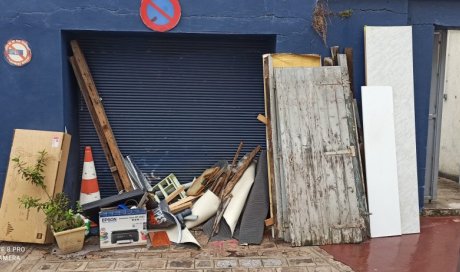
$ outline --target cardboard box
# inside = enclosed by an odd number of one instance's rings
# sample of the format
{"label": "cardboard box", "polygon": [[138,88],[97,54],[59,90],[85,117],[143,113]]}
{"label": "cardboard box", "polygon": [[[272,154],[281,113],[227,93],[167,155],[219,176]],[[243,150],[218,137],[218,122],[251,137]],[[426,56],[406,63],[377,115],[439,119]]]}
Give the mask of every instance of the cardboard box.
{"label": "cardboard box", "polygon": [[24,195],[41,198],[46,201],[47,195],[39,188],[22,179],[15,168],[11,159],[18,157],[29,165],[34,165],[38,156],[38,152],[44,150],[48,153],[46,163],[44,174],[48,194],[53,195],[62,192],[70,144],[71,136],[62,132],[39,131],[16,129],[14,133],[13,140],[0,209],[0,240],[6,241],[21,242],[44,244],[53,242],[53,236],[49,228],[45,222],[45,216],[42,211],[38,211],[35,209],[28,210],[20,206],[18,199]]}
{"label": "cardboard box", "polygon": [[100,248],[109,248],[130,246],[147,245],[147,218],[145,209],[121,209],[119,210],[114,210],[100,211],[99,216],[100,242]]}

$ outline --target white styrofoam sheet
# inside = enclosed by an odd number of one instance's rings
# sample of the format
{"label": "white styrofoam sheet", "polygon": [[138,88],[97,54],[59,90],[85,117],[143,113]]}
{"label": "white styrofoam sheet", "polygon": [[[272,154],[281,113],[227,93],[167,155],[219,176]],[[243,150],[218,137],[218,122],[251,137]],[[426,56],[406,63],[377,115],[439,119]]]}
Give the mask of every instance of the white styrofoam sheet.
{"label": "white styrofoam sheet", "polygon": [[400,199],[398,187],[397,162],[396,153],[392,88],[383,86],[369,86],[367,87],[362,87],[362,113],[365,151],[367,184],[370,219],[370,231],[371,237],[380,237],[401,235]]}
{"label": "white styrofoam sheet", "polygon": [[402,234],[420,233],[418,188],[416,150],[414,96],[413,62],[412,45],[412,26],[373,27],[365,26],[365,46],[366,86],[391,86],[393,90],[393,97],[396,143],[396,149],[401,221]]}

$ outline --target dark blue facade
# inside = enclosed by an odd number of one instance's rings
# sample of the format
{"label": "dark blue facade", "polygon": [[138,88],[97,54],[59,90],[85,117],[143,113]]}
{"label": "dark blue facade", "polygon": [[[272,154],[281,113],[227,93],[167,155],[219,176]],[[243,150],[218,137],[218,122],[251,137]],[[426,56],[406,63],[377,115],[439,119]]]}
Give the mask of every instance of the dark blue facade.
{"label": "dark blue facade", "polygon": [[[27,39],[33,52],[32,62],[21,68],[11,67],[4,61],[0,61],[0,106],[2,110],[0,137],[0,187],[3,187],[12,137],[14,128],[68,131],[73,137],[71,156],[66,179],[65,190],[73,195],[77,192],[80,181],[78,174],[78,141],[77,94],[67,61],[68,49],[68,39],[77,31],[101,31],[152,32],[142,24],[139,15],[140,1],[113,0],[77,1],[42,0],[38,1],[0,1],[0,44],[4,44],[9,38]],[[460,27],[460,2],[456,1],[358,0],[329,0],[329,8],[335,12],[347,9],[353,9],[352,17],[345,19],[335,16],[331,18],[328,36],[328,44],[354,48],[355,71],[354,75],[355,89],[359,98],[359,86],[364,85],[363,30],[364,25],[413,25],[415,88],[415,100],[418,168],[420,200],[423,200],[425,161],[433,34],[436,27]],[[315,0],[266,0],[262,1],[184,0],[180,2],[182,7],[182,19],[172,33],[240,34],[267,34],[276,36],[276,52],[329,54],[329,50],[311,28],[311,16]]]}

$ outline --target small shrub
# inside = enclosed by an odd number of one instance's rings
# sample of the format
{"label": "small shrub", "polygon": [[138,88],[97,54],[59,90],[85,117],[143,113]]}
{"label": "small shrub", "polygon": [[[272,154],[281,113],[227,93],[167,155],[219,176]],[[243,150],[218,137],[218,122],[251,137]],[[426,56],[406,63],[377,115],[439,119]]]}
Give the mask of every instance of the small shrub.
{"label": "small shrub", "polygon": [[83,226],[84,222],[82,218],[76,214],[81,211],[81,207],[77,201],[77,209],[73,210],[70,206],[68,197],[63,193],[59,193],[52,197],[47,191],[47,188],[45,182],[44,169],[46,165],[47,153],[44,149],[43,151],[38,152],[38,157],[34,166],[27,166],[25,162],[21,161],[20,157],[16,157],[11,160],[15,163],[16,171],[21,175],[22,179],[40,188],[46,193],[48,199],[45,202],[40,199],[25,195],[19,198],[18,199],[22,207],[29,209],[35,208],[39,211],[43,211],[46,217],[45,222],[52,227],[55,232],[63,231]]}

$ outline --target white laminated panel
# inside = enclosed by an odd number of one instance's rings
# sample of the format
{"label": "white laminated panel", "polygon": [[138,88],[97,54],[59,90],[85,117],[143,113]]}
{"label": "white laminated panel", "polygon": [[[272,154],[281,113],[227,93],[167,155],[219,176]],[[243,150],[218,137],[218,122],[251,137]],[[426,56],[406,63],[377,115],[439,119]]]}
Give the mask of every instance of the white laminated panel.
{"label": "white laminated panel", "polygon": [[373,27],[365,26],[365,46],[366,86],[391,86],[393,90],[393,97],[396,143],[396,153],[398,173],[398,181],[402,234],[420,233],[418,189],[415,126],[414,101],[413,61],[412,44],[412,26]]}
{"label": "white laminated panel", "polygon": [[373,87],[362,87],[362,113],[365,151],[367,184],[368,196],[368,205],[370,216],[370,231],[371,237],[380,237],[401,235],[400,196],[398,192],[398,177],[394,117],[392,87],[371,86]]}

